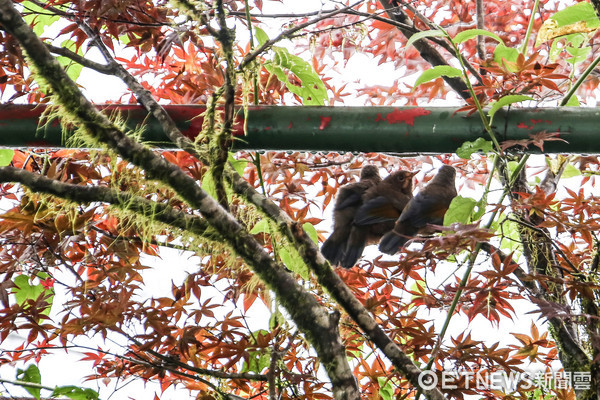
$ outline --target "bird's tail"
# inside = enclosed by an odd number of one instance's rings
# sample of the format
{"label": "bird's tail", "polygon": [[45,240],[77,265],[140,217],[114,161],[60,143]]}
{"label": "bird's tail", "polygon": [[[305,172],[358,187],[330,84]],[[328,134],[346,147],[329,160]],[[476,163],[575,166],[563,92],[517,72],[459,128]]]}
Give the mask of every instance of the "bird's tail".
{"label": "bird's tail", "polygon": [[346,242],[337,240],[332,235],[324,242],[321,248],[321,252],[326,259],[334,266],[340,263],[344,255],[344,251],[346,246]]}
{"label": "bird's tail", "polygon": [[379,243],[379,250],[384,253],[392,255],[398,252],[398,250],[406,244],[410,238],[405,236],[400,235],[393,230],[384,235],[381,239]]}
{"label": "bird's tail", "polygon": [[344,268],[348,269],[353,267],[361,256],[365,248],[368,234],[365,229],[354,226],[351,231],[348,240],[344,253],[343,257],[341,260],[340,265]]}

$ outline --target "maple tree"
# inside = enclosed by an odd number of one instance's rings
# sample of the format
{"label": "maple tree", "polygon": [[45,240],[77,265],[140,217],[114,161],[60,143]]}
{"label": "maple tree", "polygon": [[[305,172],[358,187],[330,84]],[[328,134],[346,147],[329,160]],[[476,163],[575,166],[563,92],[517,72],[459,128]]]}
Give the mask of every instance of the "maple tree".
{"label": "maple tree", "polygon": [[[0,177],[3,212],[0,216],[0,368],[5,391],[18,385],[35,397],[104,398],[121,382],[137,379],[158,385],[149,390],[156,399],[187,390],[193,398],[256,399],[461,398],[596,399],[600,392],[598,284],[600,200],[595,194],[600,163],[596,156],[545,155],[534,160],[523,149],[543,149],[545,141],[564,139],[552,131],[538,133],[529,140],[501,141],[501,128],[492,124],[496,112],[505,106],[593,104],[597,99],[595,31],[600,25],[592,4],[545,1],[382,1],[330,2],[303,14],[265,12],[273,5],[290,6],[291,1],[126,1],[0,0],[0,89],[3,101],[48,104],[42,124],[63,124],[68,142],[79,148],[0,150]],[[383,154],[231,152],[235,120],[250,105],[342,105],[360,100],[364,105],[422,105],[443,99],[481,117],[482,138],[458,146],[456,154],[406,158]],[[361,166],[370,164],[388,172],[400,169],[418,171],[416,182],[426,184],[443,162],[458,169],[458,193],[438,234],[418,238],[392,258],[370,252],[351,270],[332,269],[317,249],[329,231],[323,221],[341,185],[355,181]],[[110,87],[113,102],[142,104],[180,151],[161,151],[138,141],[140,128],[127,127],[121,116],[102,112],[82,95],[80,75],[84,68],[119,79],[129,88],[123,93]],[[96,381],[96,391],[83,382],[53,385],[38,366],[50,356],[75,352],[88,370],[86,379]],[[193,141],[182,134],[160,104],[207,104],[202,130]],[[560,370],[570,377],[564,386],[554,374],[546,386],[526,379],[512,386],[477,386],[477,380],[497,373],[522,374],[535,368],[546,373]],[[392,66],[394,81],[383,87],[338,72],[360,55],[367,55],[374,69]],[[194,266],[184,271],[177,261],[160,273],[169,290],[152,294],[151,272],[170,248]],[[509,343],[479,335],[480,326],[503,327],[513,322]],[[520,327],[525,307],[540,320]],[[446,370],[471,372],[442,379]],[[440,378],[430,386],[423,376]]]}

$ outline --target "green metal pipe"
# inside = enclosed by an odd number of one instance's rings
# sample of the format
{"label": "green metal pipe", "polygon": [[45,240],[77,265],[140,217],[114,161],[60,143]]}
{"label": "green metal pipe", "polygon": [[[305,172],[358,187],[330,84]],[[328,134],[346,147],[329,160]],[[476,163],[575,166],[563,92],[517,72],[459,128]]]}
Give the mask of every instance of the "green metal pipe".
{"label": "green metal pipe", "polygon": [[[453,108],[414,107],[312,107],[255,106],[249,108],[246,124],[247,131],[244,135],[244,121],[241,109],[233,131],[236,137],[235,150],[290,150],[352,152],[428,153],[453,153],[464,141],[473,141],[479,137],[489,139],[483,129],[478,116],[459,113]],[[530,135],[558,132],[560,138],[569,142],[551,141],[544,143],[544,151],[551,153],[600,153],[600,108],[563,108],[546,109],[516,109],[509,112],[501,110],[494,117],[494,129],[500,141],[529,139]],[[11,147],[64,147],[60,125],[55,121],[38,129],[40,116],[46,107],[27,105],[2,105],[0,112],[0,146]],[[162,148],[174,148],[162,132],[159,125],[142,107],[133,105],[100,106],[111,114],[118,110],[131,127],[144,126],[143,140]],[[205,106],[187,105],[165,106],[186,137],[194,138],[201,130]],[[537,147],[530,145],[527,151],[540,152]]]}

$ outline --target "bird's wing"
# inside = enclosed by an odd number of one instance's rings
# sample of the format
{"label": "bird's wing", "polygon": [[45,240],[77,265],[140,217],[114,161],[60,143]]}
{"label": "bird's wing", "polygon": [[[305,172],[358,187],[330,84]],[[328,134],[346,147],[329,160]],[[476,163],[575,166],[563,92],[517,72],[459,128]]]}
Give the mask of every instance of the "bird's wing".
{"label": "bird's wing", "polygon": [[437,196],[424,193],[418,193],[408,204],[400,217],[400,221],[408,223],[419,228],[429,224],[442,224],[445,213],[448,208],[448,204],[446,200]]}
{"label": "bird's wing", "polygon": [[355,225],[368,225],[385,222],[394,221],[400,216],[400,212],[394,206],[385,196],[379,196],[369,200],[358,209],[354,221]]}
{"label": "bird's wing", "polygon": [[362,197],[365,192],[369,186],[369,182],[363,182],[357,182],[346,185],[340,188],[337,198],[335,206],[335,210],[342,210],[347,208],[352,207],[358,208],[362,203]]}
{"label": "bird's wing", "polygon": [[347,191],[341,195],[339,201],[336,203],[335,208],[337,210],[342,210],[349,207],[357,207],[361,205],[362,201],[361,193],[354,191]]}

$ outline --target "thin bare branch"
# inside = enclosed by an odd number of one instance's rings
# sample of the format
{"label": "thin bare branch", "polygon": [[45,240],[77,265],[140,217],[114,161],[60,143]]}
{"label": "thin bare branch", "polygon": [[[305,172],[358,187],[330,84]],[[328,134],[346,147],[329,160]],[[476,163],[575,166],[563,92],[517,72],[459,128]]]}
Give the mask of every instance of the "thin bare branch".
{"label": "thin bare branch", "polygon": [[95,62],[84,57],[68,49],[47,44],[48,49],[53,53],[59,55],[66,57],[75,62],[83,66],[94,70],[100,73],[105,74],[112,74],[114,71],[109,66]]}
{"label": "thin bare branch", "polygon": [[[476,24],[478,29],[485,29],[485,5],[483,0],[476,0]],[[477,36],[477,43],[476,47],[478,56],[480,60],[485,60],[485,36]]]}
{"label": "thin bare branch", "polygon": [[267,41],[252,52],[246,55],[238,66],[238,70],[242,71],[248,64],[254,60],[261,54],[270,48],[279,41],[289,38],[295,33],[322,20],[326,19],[347,11],[364,1],[365,0],[359,0],[351,5],[336,10],[326,14],[319,15],[319,17],[312,19],[302,24],[300,24],[282,32],[274,38]]}

